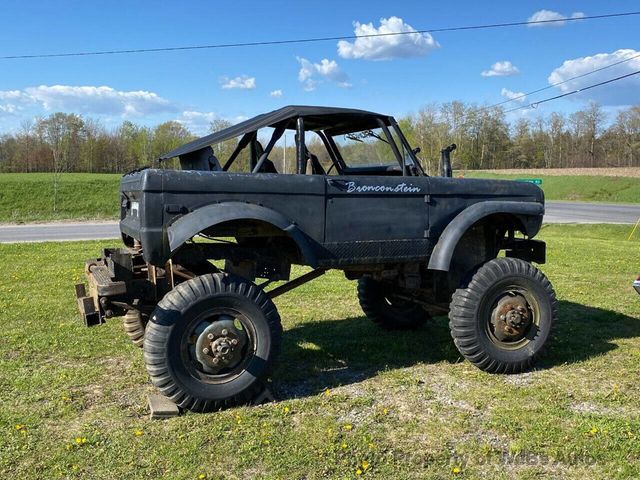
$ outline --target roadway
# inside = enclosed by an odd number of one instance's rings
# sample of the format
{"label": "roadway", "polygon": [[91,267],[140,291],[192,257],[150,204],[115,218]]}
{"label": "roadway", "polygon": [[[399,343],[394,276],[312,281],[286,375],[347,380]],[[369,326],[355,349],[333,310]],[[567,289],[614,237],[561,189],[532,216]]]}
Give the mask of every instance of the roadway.
{"label": "roadway", "polygon": [[[55,241],[92,240],[117,238],[120,236],[117,222],[60,222],[60,223],[26,224],[0,224],[0,243],[13,243]],[[577,223],[582,224],[601,223],[633,224],[640,220],[640,205],[549,201],[546,205],[545,223]]]}

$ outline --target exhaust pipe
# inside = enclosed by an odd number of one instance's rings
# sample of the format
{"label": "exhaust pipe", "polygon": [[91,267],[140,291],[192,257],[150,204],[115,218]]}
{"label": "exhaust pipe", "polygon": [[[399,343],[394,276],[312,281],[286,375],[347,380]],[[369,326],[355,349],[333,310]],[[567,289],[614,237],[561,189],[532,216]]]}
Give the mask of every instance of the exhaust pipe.
{"label": "exhaust pipe", "polygon": [[441,161],[440,168],[442,177],[452,177],[452,169],[450,157],[450,153],[457,148],[456,144],[451,144],[441,150]]}

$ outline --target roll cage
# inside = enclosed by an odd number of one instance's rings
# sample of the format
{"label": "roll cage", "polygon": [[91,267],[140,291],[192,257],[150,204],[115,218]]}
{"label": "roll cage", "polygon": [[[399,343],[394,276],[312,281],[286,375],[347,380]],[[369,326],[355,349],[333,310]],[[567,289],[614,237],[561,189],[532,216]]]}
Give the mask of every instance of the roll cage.
{"label": "roll cage", "polygon": [[[417,150],[412,149],[394,118],[389,116],[358,110],[330,108],[326,107],[306,107],[290,106],[259,116],[193,141],[174,150],[160,157],[160,161],[175,157],[179,158],[182,170],[203,170],[228,171],[244,150],[249,147],[249,169],[251,173],[277,173],[269,159],[271,152],[286,130],[295,130],[296,164],[295,174],[306,174],[309,162],[312,173],[326,175],[333,169],[340,175],[385,175],[424,176],[425,174],[416,155]],[[349,166],[343,156],[333,137],[360,132],[369,132],[374,129],[380,129],[382,136],[372,135],[389,145],[398,165],[371,165]],[[325,148],[331,163],[326,170],[308,149],[305,140],[305,133],[314,132],[318,136]],[[234,150],[222,165],[214,155],[211,146],[229,139],[240,138]],[[266,127],[272,128],[273,132],[265,149],[258,139],[258,130]]]}

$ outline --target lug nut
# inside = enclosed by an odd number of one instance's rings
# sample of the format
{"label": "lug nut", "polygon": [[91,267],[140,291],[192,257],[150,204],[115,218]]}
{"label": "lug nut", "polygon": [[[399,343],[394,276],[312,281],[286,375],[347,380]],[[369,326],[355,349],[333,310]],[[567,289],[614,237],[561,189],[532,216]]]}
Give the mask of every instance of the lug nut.
{"label": "lug nut", "polygon": [[209,353],[209,349],[207,348],[205,348],[201,351],[205,354],[208,354]]}
{"label": "lug nut", "polygon": [[219,363],[219,359],[217,358],[213,358],[212,361],[213,364],[217,364]]}
{"label": "lug nut", "polygon": [[207,336],[208,339],[211,340],[215,337],[214,336],[212,333],[209,333]]}
{"label": "lug nut", "polygon": [[232,339],[231,342],[233,345],[237,345],[238,341],[237,339]]}
{"label": "lug nut", "polygon": [[223,329],[221,333],[222,335],[226,335],[228,334],[228,330],[227,329]]}

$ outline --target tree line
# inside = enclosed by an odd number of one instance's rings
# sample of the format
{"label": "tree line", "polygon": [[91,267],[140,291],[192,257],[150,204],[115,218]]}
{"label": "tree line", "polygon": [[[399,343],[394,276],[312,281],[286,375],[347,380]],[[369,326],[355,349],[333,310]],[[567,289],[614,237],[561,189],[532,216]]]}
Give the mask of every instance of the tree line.
{"label": "tree line", "polygon": [[[595,102],[569,115],[558,113],[526,115],[509,124],[502,108],[487,108],[455,101],[441,104],[429,104],[416,113],[398,120],[411,145],[421,149],[420,156],[428,173],[437,173],[440,148],[455,142],[458,148],[454,157],[454,167],[460,169],[600,167],[640,167],[640,105],[619,111],[612,119]],[[0,172],[86,172],[119,173],[152,164],[160,155],[196,137],[184,125],[176,121],[169,121],[153,127],[141,126],[127,120],[116,128],[108,129],[97,120],[66,113],[58,112],[45,117],[25,122],[17,132],[0,135]],[[283,144],[276,147],[272,155],[273,160],[293,159],[294,151],[291,139],[285,153]],[[216,131],[231,125],[223,120],[216,120],[210,124],[210,131]],[[232,150],[235,141],[218,146],[219,154]]]}

